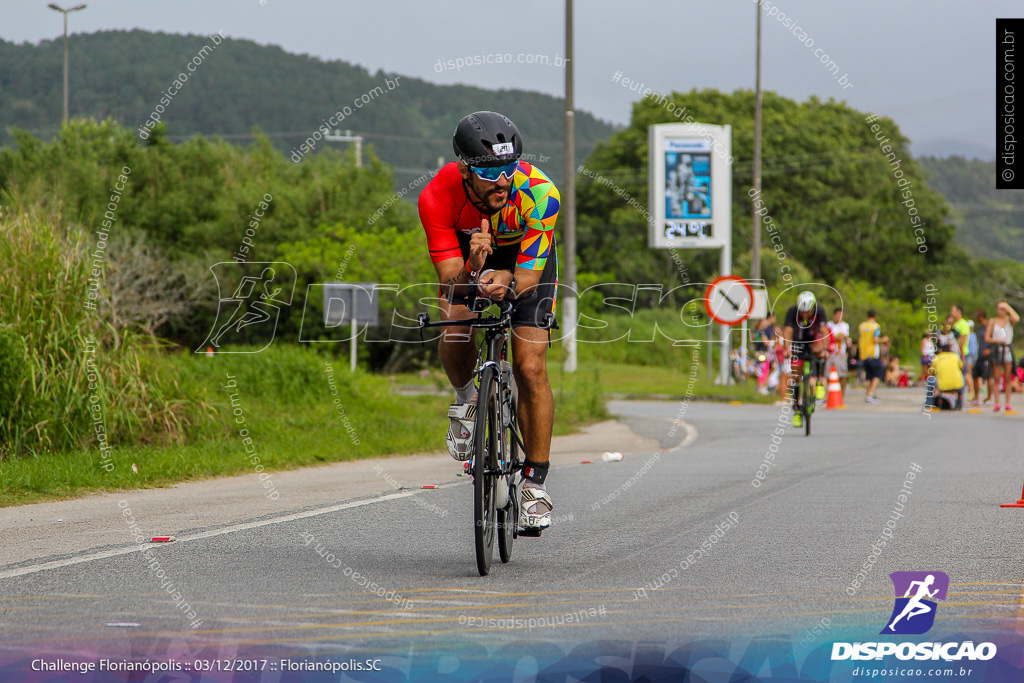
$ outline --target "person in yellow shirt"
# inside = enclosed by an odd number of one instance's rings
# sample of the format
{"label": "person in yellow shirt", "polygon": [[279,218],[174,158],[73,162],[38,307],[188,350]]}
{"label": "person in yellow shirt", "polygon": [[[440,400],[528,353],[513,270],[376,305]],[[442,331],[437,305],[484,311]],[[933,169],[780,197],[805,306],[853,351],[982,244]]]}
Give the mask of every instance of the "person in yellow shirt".
{"label": "person in yellow shirt", "polygon": [[963,370],[963,362],[958,353],[953,352],[950,346],[946,345],[940,347],[940,352],[934,360],[932,366],[936,380],[935,384],[938,393],[949,392],[956,392],[958,397],[953,409],[960,410],[963,404],[965,381]]}
{"label": "person in yellow shirt", "polygon": [[885,369],[881,359],[881,347],[889,342],[889,338],[881,334],[880,326],[875,319],[875,311],[870,308],[867,312],[867,319],[858,326],[859,348],[859,358],[864,368],[867,385],[865,399],[866,403],[877,403],[881,401],[874,395],[879,383],[884,377]]}

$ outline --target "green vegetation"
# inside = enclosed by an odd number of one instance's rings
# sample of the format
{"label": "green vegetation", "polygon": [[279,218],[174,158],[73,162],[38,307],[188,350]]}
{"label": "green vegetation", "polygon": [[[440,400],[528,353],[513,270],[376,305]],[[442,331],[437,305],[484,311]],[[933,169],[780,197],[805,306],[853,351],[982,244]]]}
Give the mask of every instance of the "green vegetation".
{"label": "green vegetation", "polygon": [[1020,220],[1024,210],[1024,197],[1020,192],[996,190],[995,186],[996,170],[995,161],[984,161],[954,156],[947,158],[924,157],[919,161],[927,172],[929,185],[944,195],[950,204],[954,220],[958,226],[957,241],[975,256],[991,259],[1009,258],[1018,261],[1024,261],[1024,225]]}
{"label": "green vegetation", "polygon": [[[208,408],[204,417],[187,426],[185,443],[160,445],[135,442],[113,449],[110,468],[101,468],[96,442],[85,437],[78,446],[32,456],[0,458],[0,506],[69,497],[93,491],[153,487],[211,477],[250,473],[257,463],[272,471],[385,455],[443,451],[450,389],[442,395],[398,396],[388,378],[359,371],[350,374],[346,359],[338,360],[303,345],[274,345],[259,353],[221,353],[212,358],[193,353],[143,354],[164,376],[172,377],[180,395]],[[583,374],[572,378],[553,376],[556,399],[556,434],[569,433],[580,424],[606,417],[600,390],[593,376]],[[83,427],[78,434],[88,438],[92,433]]]}
{"label": "green vegetation", "polygon": [[[267,132],[279,149],[288,153],[321,128],[349,129],[367,139],[381,159],[397,169],[394,188],[402,187],[437,164],[438,157],[451,160],[451,134],[460,116],[483,108],[509,114],[524,133],[529,149],[542,166],[558,182],[562,177],[562,99],[548,95],[512,89],[488,90],[462,85],[438,85],[398,74],[370,71],[352,64],[287,53],[279,47],[230,38],[216,42],[212,37],[132,30],[70,35],[70,110],[72,117],[114,118],[138,137],[137,130],[149,117],[188,62],[199,55],[202,62],[161,108],[167,134],[180,141],[195,135],[219,135],[243,142],[255,126]],[[9,143],[8,128],[21,128],[46,139],[59,133],[62,107],[62,38],[33,45],[0,41],[0,60],[6,72],[18,77],[0,79],[0,144]],[[578,159],[586,157],[597,140],[607,137],[614,129],[586,112],[576,112],[576,140]],[[347,106],[350,113],[333,125],[324,123]],[[316,152],[341,144],[315,141]],[[369,99],[359,108],[352,104],[365,94]],[[239,197],[246,207],[242,215],[248,215],[250,199]],[[284,192],[283,185],[258,191]],[[389,92],[388,81],[398,84]]]}
{"label": "green vegetation", "polygon": [[186,427],[198,418],[204,407],[201,401],[182,400],[172,379],[161,373],[158,360],[142,351],[142,338],[131,329],[119,329],[90,313],[89,307],[95,307],[95,290],[90,282],[92,263],[81,233],[30,213],[0,218],[0,289],[5,292],[0,310],[0,461],[25,451],[63,451],[93,442],[106,447],[94,457],[102,461],[112,445],[128,442],[144,443],[181,442]]}
{"label": "green vegetation", "polygon": [[[941,325],[952,303],[959,303],[970,316],[978,308],[992,310],[997,299],[1005,295],[1020,310],[1024,309],[1024,264],[1005,259],[998,261],[975,259],[953,240],[956,232],[945,198],[927,183],[927,173],[909,152],[908,142],[894,122],[884,116],[873,121],[844,103],[813,98],[801,103],[770,93],[764,93],[763,200],[782,238],[778,245],[762,227],[761,273],[768,286],[770,306],[780,315],[796,301],[792,285],[813,290],[828,310],[841,304],[852,328],[862,321],[868,308],[876,309],[882,329],[894,339],[892,352],[904,358],[916,357],[921,335],[929,329],[931,312]],[[647,194],[647,126],[678,121],[657,99],[647,98],[635,103],[630,125],[597,146],[580,178],[578,255],[581,289],[598,282],[647,283],[662,287],[661,293],[629,293],[630,284],[599,287],[581,308],[583,314],[617,305],[637,315],[642,309],[677,312],[685,301],[701,296],[699,287],[678,289],[681,285],[709,282],[718,272],[718,253],[706,250],[652,250],[647,248],[647,216],[628,204],[629,196],[643,202]],[[734,273],[750,273],[751,202],[748,193],[752,179],[753,92],[692,91],[669,96],[676,112],[683,111],[704,124],[731,124],[734,165],[732,196]],[[908,212],[910,208],[876,135],[888,140],[903,177],[910,184],[913,206],[923,225],[924,251]],[[611,352],[643,364],[631,345],[609,345]],[[784,281],[775,250],[782,249],[794,278]],[[650,349],[654,364],[666,361],[664,350]],[[603,302],[598,292],[621,300]],[[667,302],[661,297],[675,287]]]}
{"label": "green vegetation", "polygon": [[[910,300],[918,293],[916,283],[924,280],[936,266],[946,262],[955,229],[946,223],[947,207],[941,196],[925,184],[923,176],[895,122],[883,117],[876,121],[901,161],[902,174],[913,183],[914,206],[927,225],[927,252],[921,255],[900,191],[864,113],[832,100],[824,102],[814,97],[801,104],[770,92],[763,95],[763,199],[772,218],[782,231],[782,244],[787,256],[804,265],[816,280],[832,283],[843,277],[861,279],[886,289],[895,297]],[[596,177],[587,179],[580,188],[580,261],[589,271],[614,273],[628,282],[673,282],[678,272],[667,252],[647,249],[646,218],[598,180],[605,176],[641,202],[647,195],[647,129],[652,124],[679,122],[657,99],[646,98],[634,104],[630,125],[600,144],[584,164]],[[704,124],[731,124],[733,157],[732,220],[734,246],[750,244],[754,93],[745,90],[731,94],[710,90],[671,94],[676,111],[683,111]],[[686,252],[690,280],[707,282],[717,264],[717,254]],[[780,281],[778,263],[770,263],[764,274],[770,285]],[[763,229],[764,246],[773,247]]]}
{"label": "green vegetation", "polygon": [[[144,146],[134,139],[131,132],[109,121],[72,121],[55,141],[43,142],[23,132],[16,133],[16,146],[0,150],[0,209],[13,216],[31,212],[72,228],[81,252],[94,253],[103,239],[101,262],[103,273],[97,304],[101,317],[121,327],[131,327],[193,349],[204,341],[215,320],[217,296],[211,266],[222,261],[290,261],[297,269],[296,302],[284,310],[277,330],[280,338],[297,340],[308,283],[358,278],[387,282],[428,281],[434,272],[427,259],[418,257],[425,242],[412,205],[395,199],[390,171],[370,153],[363,167],[356,167],[351,158],[330,150],[295,165],[262,136],[246,148],[198,137],[172,145],[157,131]],[[378,345],[366,351],[381,354],[367,358],[374,367],[393,367],[401,362],[405,347]],[[243,264],[232,268],[235,275],[258,273],[264,266]],[[243,335],[240,342],[257,342]]]}
{"label": "green vegetation", "polygon": [[[434,168],[437,156],[449,156],[449,133],[458,114],[485,107],[509,112],[557,180],[561,129],[560,100],[537,94],[434,86],[411,78],[373,103],[373,117],[356,115],[348,123],[374,143],[357,166],[352,151],[319,150],[296,163],[290,152],[303,137],[274,131],[315,131],[326,116],[394,74],[375,74],[341,63],[326,63],[241,41],[224,40],[169,106],[162,123],[145,136],[113,120],[74,120],[49,141],[15,129],[0,156],[0,341],[0,505],[253,471],[247,445],[269,471],[384,454],[441,451],[450,388],[439,374],[435,343],[420,344],[409,323],[437,291],[412,199],[430,174],[409,185],[381,159],[404,169]],[[912,187],[916,210],[926,224],[927,251],[920,250],[901,192],[864,114],[835,101],[798,103],[770,93],[765,96],[764,201],[780,232],[793,282],[784,282],[769,238],[759,256],[773,309],[781,313],[796,299],[790,285],[813,286],[825,308],[843,305],[852,328],[874,307],[897,356],[914,358],[922,332],[957,302],[970,314],[1004,296],[1024,312],[1024,264],[973,258],[957,242],[950,212],[891,119],[877,119]],[[646,198],[647,125],[677,120],[653,99],[635,104],[631,124],[592,149],[579,188],[580,371],[570,376],[561,369],[563,348],[555,343],[548,366],[556,398],[556,434],[607,415],[602,400],[608,394],[661,394],[766,401],[752,386],[718,387],[708,375],[703,285],[718,273],[714,252],[647,250],[646,217],[623,197]],[[72,49],[90,58],[96,84],[73,95],[72,109],[141,123],[177,71],[207,40],[134,31],[74,36]],[[749,273],[752,93],[693,92],[672,94],[673,105],[701,122],[733,125],[734,272]],[[27,77],[0,84],[0,119],[48,135],[60,110],[56,43],[16,46],[0,42],[0,58]],[[295,293],[280,311],[272,346],[267,331],[238,333],[213,359],[191,352],[206,343],[225,289],[261,272],[266,261],[281,262],[278,283]],[[297,344],[333,340],[322,321],[322,292],[311,285],[336,280],[394,283],[407,290],[381,298],[382,323],[359,348],[362,371],[348,373],[348,343]],[[950,184],[957,201],[973,201],[981,167],[925,161],[937,183],[969,173],[973,184]],[[581,114],[577,131],[581,155],[613,129]],[[234,132],[257,124],[272,132],[240,145],[196,134]],[[397,395],[395,384],[437,385],[442,394]],[[993,248],[1005,256],[1016,229],[1006,223]]]}

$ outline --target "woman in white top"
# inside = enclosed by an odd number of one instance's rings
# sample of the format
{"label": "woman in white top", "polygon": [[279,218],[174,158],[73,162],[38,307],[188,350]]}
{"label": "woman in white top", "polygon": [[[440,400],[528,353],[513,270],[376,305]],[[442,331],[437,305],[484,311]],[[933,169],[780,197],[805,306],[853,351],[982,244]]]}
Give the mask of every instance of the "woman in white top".
{"label": "woman in white top", "polygon": [[1013,337],[1013,326],[1021,319],[1014,309],[1004,299],[997,304],[995,316],[988,323],[985,333],[985,341],[990,347],[994,374],[995,394],[995,400],[994,411],[1000,411],[999,396],[1000,385],[1002,380],[1002,388],[1005,395],[1005,410],[1010,412],[1010,380],[1014,362],[1012,347]]}

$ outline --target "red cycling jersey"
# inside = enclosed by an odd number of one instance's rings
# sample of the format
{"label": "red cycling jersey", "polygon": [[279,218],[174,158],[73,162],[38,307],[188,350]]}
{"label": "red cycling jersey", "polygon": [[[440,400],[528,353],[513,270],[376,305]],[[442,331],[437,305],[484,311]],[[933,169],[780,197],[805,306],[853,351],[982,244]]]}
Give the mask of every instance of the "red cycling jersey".
{"label": "red cycling jersey", "polygon": [[481,211],[468,199],[456,162],[446,164],[422,191],[418,203],[421,222],[425,231],[431,259],[435,263],[448,259],[467,256],[460,245],[459,232],[467,244],[470,234],[478,229],[483,219],[489,218],[497,249],[518,245],[515,266],[533,270],[543,270],[550,255],[554,239],[554,227],[559,207],[559,194],[553,182],[541,171],[527,162],[520,161],[511,181],[508,202],[499,212],[489,216]]}

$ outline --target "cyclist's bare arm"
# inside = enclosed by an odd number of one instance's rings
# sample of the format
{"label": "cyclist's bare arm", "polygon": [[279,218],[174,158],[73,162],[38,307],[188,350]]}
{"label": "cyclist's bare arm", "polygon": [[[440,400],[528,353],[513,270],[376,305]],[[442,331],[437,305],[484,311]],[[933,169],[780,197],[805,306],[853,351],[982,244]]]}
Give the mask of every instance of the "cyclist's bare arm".
{"label": "cyclist's bare arm", "polygon": [[493,251],[492,240],[489,223],[485,220],[481,220],[481,230],[471,235],[469,248],[470,252],[468,260],[463,260],[460,256],[446,259],[433,263],[441,285],[442,292],[449,300],[455,296],[465,296],[469,294],[469,286],[473,280],[473,275],[481,270],[486,259]]}
{"label": "cyclist's bare arm", "polygon": [[441,293],[448,301],[457,296],[464,296],[468,294],[472,278],[471,274],[462,258],[450,258],[433,264],[438,276],[438,280],[441,285]]}
{"label": "cyclist's bare arm", "polygon": [[[514,271],[502,270],[494,270],[481,275],[479,279],[479,292],[487,298],[498,301],[502,300],[506,297],[517,298],[524,295],[528,295],[539,284],[542,274],[541,270],[528,269],[517,266]],[[479,242],[471,242],[471,248],[470,260],[472,264],[474,257],[474,244],[480,244],[482,251],[486,245],[486,254],[491,253],[490,244],[490,227],[486,220],[481,222],[481,232],[473,235],[472,239]],[[511,291],[513,276],[516,282],[515,291]]]}
{"label": "cyclist's bare arm", "polygon": [[508,296],[513,277],[513,272],[505,270],[491,270],[481,274],[479,281],[479,291],[482,296],[495,301],[499,301],[503,300]]}
{"label": "cyclist's bare arm", "polygon": [[[493,300],[500,301],[507,297],[518,298],[529,295],[540,282],[542,271],[516,267],[515,272],[504,270],[489,271],[481,275],[479,290],[482,295]],[[513,274],[516,280],[515,292],[510,292],[513,278]]]}
{"label": "cyclist's bare arm", "polygon": [[787,357],[791,355],[791,346],[795,329],[789,326],[785,326],[783,329],[782,338],[784,353]]}
{"label": "cyclist's bare arm", "polygon": [[823,356],[827,355],[827,348],[826,341],[828,334],[828,330],[825,324],[820,325],[816,339],[812,341],[811,346],[812,350],[816,355]]}

